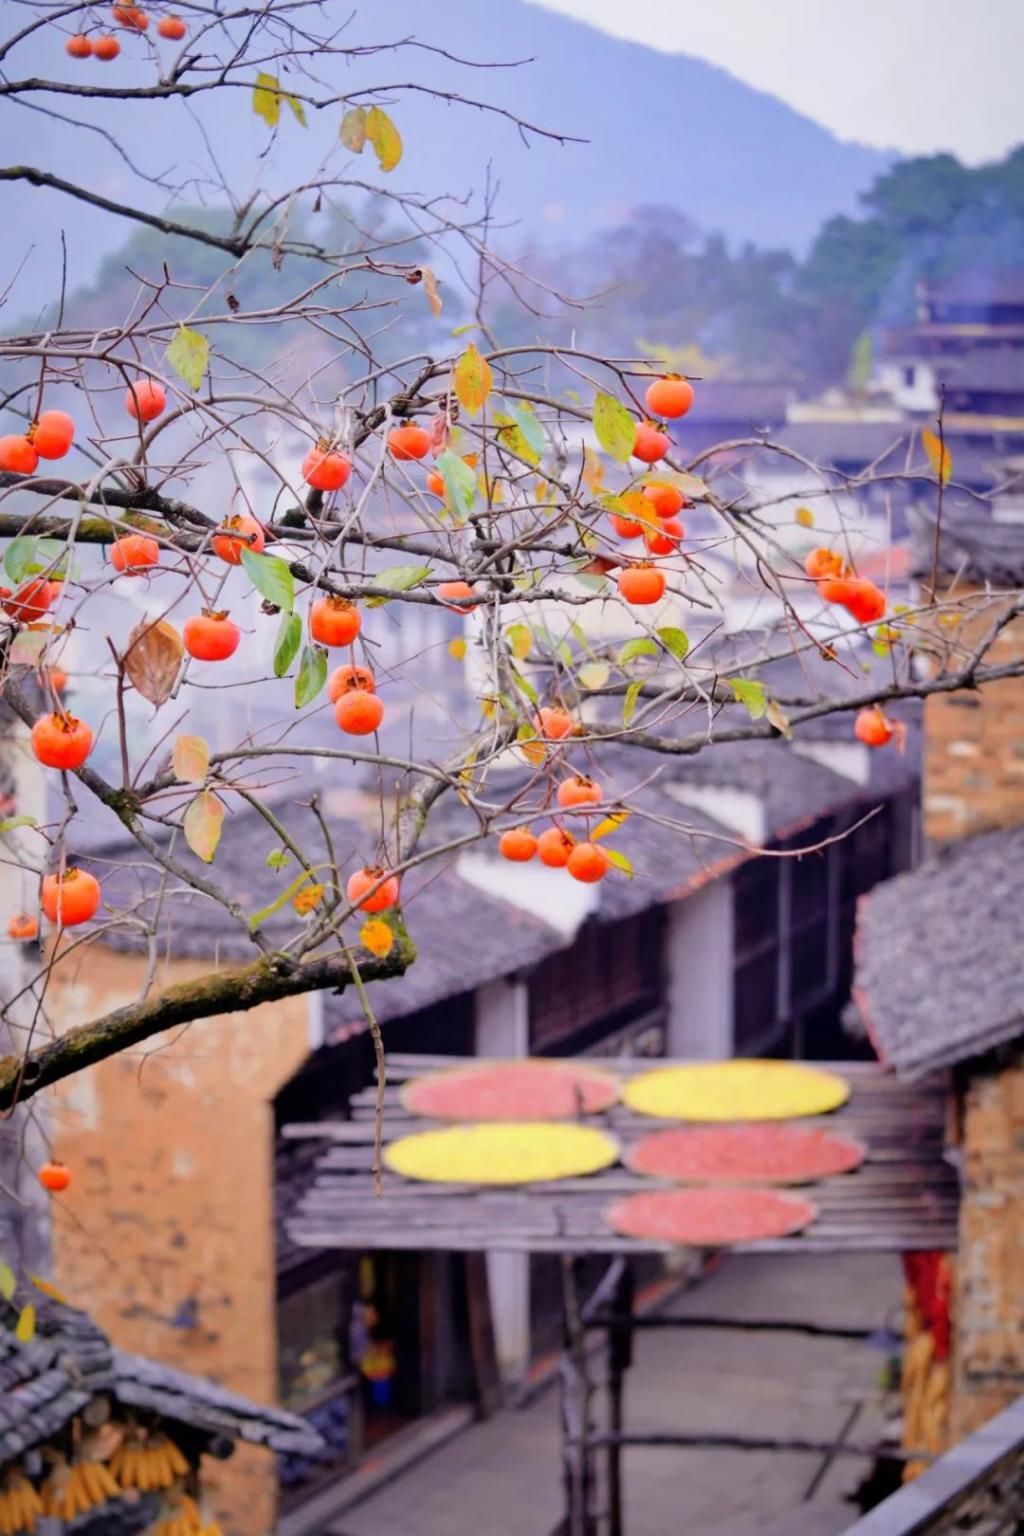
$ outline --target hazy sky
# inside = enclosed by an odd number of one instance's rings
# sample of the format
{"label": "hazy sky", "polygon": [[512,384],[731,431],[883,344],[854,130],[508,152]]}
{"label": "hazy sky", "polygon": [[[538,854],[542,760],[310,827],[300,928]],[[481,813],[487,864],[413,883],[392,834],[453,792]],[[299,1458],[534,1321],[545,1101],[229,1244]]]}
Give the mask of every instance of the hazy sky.
{"label": "hazy sky", "polygon": [[614,34],[669,52],[682,52],[716,63],[748,83],[776,95],[840,136],[911,155],[949,149],[971,164],[999,157],[1024,139],[1024,0],[533,0]]}

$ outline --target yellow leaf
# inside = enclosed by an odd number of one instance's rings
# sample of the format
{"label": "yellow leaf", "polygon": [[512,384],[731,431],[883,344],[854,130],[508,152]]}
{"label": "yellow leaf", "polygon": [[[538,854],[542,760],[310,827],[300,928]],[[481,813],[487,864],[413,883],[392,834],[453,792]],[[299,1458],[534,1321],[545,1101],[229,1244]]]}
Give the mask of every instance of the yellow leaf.
{"label": "yellow leaf", "polygon": [[952,460],[949,448],[930,429],[924,428],[921,434],[922,445],[931,467],[942,485],[948,483],[952,473]]}
{"label": "yellow leaf", "polygon": [[786,740],[791,740],[793,734],[788,717],[774,699],[770,699],[766,705],[765,716],[775,729],[779,731]]}
{"label": "yellow leaf", "polygon": [[377,156],[380,168],[384,172],[390,172],[400,162],[403,147],[401,137],[396,126],[388,114],[383,109],[373,106],[367,112],[365,125],[366,137],[373,147]]}
{"label": "yellow leaf", "polygon": [[533,638],[530,630],[526,624],[512,624],[505,632],[505,638],[512,654],[517,660],[523,660],[530,654],[533,643]]}
{"label": "yellow leaf", "polygon": [[602,688],[608,681],[610,676],[610,667],[604,662],[588,662],[579,668],[577,679],[581,686],[589,690]]}
{"label": "yellow leaf", "polygon": [[425,292],[432,314],[437,318],[442,314],[443,304],[436,275],[432,267],[425,265],[420,268]]}
{"label": "yellow leaf", "polygon": [[183,820],[183,827],[187,844],[197,857],[209,864],[212,860],[220,840],[224,811],[222,803],[208,790],[202,790],[189,804]]}
{"label": "yellow leaf", "polygon": [[40,1292],[63,1305],[69,1305],[68,1299],[59,1289],[43,1278],[34,1274],[29,1277],[32,1283]]}
{"label": "yellow leaf", "polygon": [[601,821],[590,835],[590,841],[597,841],[617,830],[629,819],[630,811],[622,811],[612,813]]}
{"label": "yellow leaf", "polygon": [[265,121],[269,127],[277,126],[280,115],[281,93],[279,79],[261,70],[257,75],[253,91],[252,103],[253,111]]}
{"label": "yellow leaf", "polygon": [[387,922],[379,918],[373,918],[365,922],[360,931],[360,941],[363,946],[378,958],[382,958],[389,954],[394,945],[394,935]]}
{"label": "yellow leaf", "polygon": [[0,1298],[6,1301],[10,1301],[16,1291],[16,1278],[13,1270],[5,1263],[0,1263]]}
{"label": "yellow leaf", "polygon": [[546,758],[546,749],[534,730],[529,725],[522,725],[517,732],[517,739],[518,749],[522,758],[532,766],[536,766],[544,762]]}
{"label": "yellow leaf", "polygon": [[467,410],[475,413],[482,409],[491,391],[492,383],[492,373],[488,362],[471,342],[456,364],[453,377],[455,393],[461,405]]}
{"label": "yellow leaf", "polygon": [[480,698],[481,713],[486,720],[490,721],[495,718],[497,711],[497,701],[492,695],[485,695]]}
{"label": "yellow leaf", "polygon": [[203,736],[183,735],[175,739],[172,759],[175,776],[179,781],[202,784],[205,780],[209,769],[210,757],[209,747]]}
{"label": "yellow leaf", "polygon": [[456,660],[463,660],[467,653],[467,644],[465,638],[460,636],[451,640],[448,645],[449,654]]}
{"label": "yellow leaf", "polygon": [[344,146],[354,153],[361,153],[366,143],[367,133],[366,110],[361,105],[346,111],[343,117],[339,133],[340,140]]}
{"label": "yellow leaf", "polygon": [[306,915],[316,907],[322,899],[324,890],[323,885],[312,883],[301,888],[293,899],[292,904],[295,911],[300,915]]}
{"label": "yellow leaf", "polygon": [[815,520],[814,515],[811,509],[805,506],[801,506],[796,509],[795,516],[795,520],[798,525],[804,528],[811,528],[815,526]]}
{"label": "yellow leaf", "polygon": [[584,450],[583,483],[590,491],[596,493],[604,487],[605,466],[598,456],[588,448]]}
{"label": "yellow leaf", "polygon": [[15,1336],[20,1343],[28,1343],[33,1339],[36,1329],[36,1311],[33,1303],[28,1303],[22,1308],[18,1317],[15,1329]]}

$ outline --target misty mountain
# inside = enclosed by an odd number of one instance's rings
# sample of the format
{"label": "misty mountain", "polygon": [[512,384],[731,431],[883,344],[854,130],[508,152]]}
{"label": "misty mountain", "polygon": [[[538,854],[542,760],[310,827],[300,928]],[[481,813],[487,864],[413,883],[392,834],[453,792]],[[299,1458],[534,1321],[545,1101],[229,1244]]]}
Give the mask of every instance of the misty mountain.
{"label": "misty mountain", "polygon": [[[393,86],[385,98],[405,140],[405,156],[387,184],[400,191],[450,195],[478,207],[489,169],[499,188],[495,221],[519,227],[505,239],[520,246],[526,236],[561,245],[621,221],[641,205],[677,206],[705,230],[719,230],[730,240],[803,250],[828,216],[854,209],[857,197],[896,157],[844,142],[776,99],[701,61],[622,41],[524,0],[505,0],[500,7],[473,0],[439,0],[429,8],[409,0],[389,0],[388,6],[325,0],[324,8],[351,46],[413,39],[430,47],[396,48],[319,68],[334,87]],[[128,161],[100,134],[30,109],[41,97],[3,103],[3,131],[10,158],[41,166],[114,199],[157,210],[203,200],[221,203],[198,126],[200,120],[234,191],[279,190],[311,176],[336,137],[335,113],[313,113],[306,132],[286,114],[274,139],[250,111],[245,92],[232,92],[229,100],[195,97],[187,112],[180,103],[115,104],[72,99],[75,118],[116,133]],[[7,239],[0,289],[25,261],[9,305],[21,312],[54,296],[59,276],[61,230],[68,240],[70,270],[79,280],[92,278],[101,258],[129,234],[129,223],[44,190],[9,184],[2,193]],[[63,56],[63,33],[47,28],[8,60],[9,73],[73,79],[82,68]],[[534,124],[588,141],[562,144],[521,132],[506,118],[455,102],[433,100],[423,88],[433,88],[504,109]],[[144,42],[132,38],[103,81],[148,79]],[[373,178],[371,170],[337,146],[330,165],[334,173]],[[435,50],[487,64],[530,59],[518,68],[468,68]],[[135,166],[157,181],[139,181]]]}

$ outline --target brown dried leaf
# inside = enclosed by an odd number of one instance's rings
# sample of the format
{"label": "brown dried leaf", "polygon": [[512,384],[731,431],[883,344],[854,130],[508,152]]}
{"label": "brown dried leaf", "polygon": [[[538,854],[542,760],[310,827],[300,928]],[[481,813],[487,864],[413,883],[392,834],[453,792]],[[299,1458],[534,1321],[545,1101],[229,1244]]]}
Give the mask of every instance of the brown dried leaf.
{"label": "brown dried leaf", "polygon": [[124,670],[130,682],[145,699],[157,708],[171,695],[185,650],[176,628],[165,620],[146,619],[133,629],[123,658]]}
{"label": "brown dried leaf", "polygon": [[436,275],[432,267],[423,264],[420,269],[427,299],[432,313],[436,318],[442,316],[443,304]]}

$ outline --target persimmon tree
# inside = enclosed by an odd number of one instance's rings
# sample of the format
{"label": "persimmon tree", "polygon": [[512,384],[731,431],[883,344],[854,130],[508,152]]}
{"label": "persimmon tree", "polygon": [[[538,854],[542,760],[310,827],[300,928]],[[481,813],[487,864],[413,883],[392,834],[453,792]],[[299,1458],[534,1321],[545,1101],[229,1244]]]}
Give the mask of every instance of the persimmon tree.
{"label": "persimmon tree", "polygon": [[[572,345],[573,297],[542,289],[500,250],[490,192],[475,210],[463,187],[412,193],[401,190],[403,100],[426,92],[453,115],[495,111],[542,153],[557,153],[559,133],[486,104],[487,61],[461,60],[416,38],[350,46],[331,6],[307,0],[107,7],[19,0],[1,53],[0,102],[21,127],[35,114],[98,139],[139,196],[115,199],[44,164],[0,167],[0,181],[29,183],[65,198],[69,224],[85,203],[147,236],[122,312],[102,324],[76,322],[73,270],[43,324],[13,326],[0,342],[0,522],[6,585],[0,629],[2,695],[54,790],[51,818],[3,822],[4,858],[29,874],[38,899],[8,919],[12,944],[45,934],[43,956],[2,1011],[14,1049],[0,1064],[0,1106],[9,1111],[51,1084],[176,1025],[323,988],[356,987],[374,1029],[367,985],[416,963],[404,916],[420,873],[480,842],[515,863],[537,859],[552,880],[630,879],[629,815],[685,828],[679,816],[638,804],[636,789],[657,779],[659,757],[712,751],[723,742],[787,735],[821,715],[852,711],[860,741],[884,748],[892,702],[1021,673],[1024,663],[993,661],[991,647],[1022,604],[1010,593],[980,625],[966,622],[989,597],[951,595],[894,611],[885,591],[857,573],[855,541],[840,523],[821,541],[813,508],[831,505],[835,481],[789,453],[806,482],[803,504],[736,492],[736,457],[775,449],[758,437],[730,445],[728,484],[716,483],[713,453],[687,464],[673,442],[673,422],[701,408],[701,381],[659,375],[648,359],[591,355]],[[54,965],[74,949],[140,923],[131,907],[104,905],[103,879],[73,866],[77,826],[97,801],[118,821],[159,879],[159,921],[173,927],[176,900],[211,902],[251,945],[250,961],[162,988],[152,966],[135,1001],[56,1032],[48,1011]],[[382,744],[395,673],[376,664],[377,625],[407,626],[421,609],[462,615],[480,713],[443,759]],[[261,147],[286,134],[308,143],[309,175],[297,185],[236,195],[211,154],[202,207],[139,163],[144,144],[121,141],[118,113],[174,109],[202,121],[209,101],[219,113],[247,114]],[[377,771],[381,830],[370,853],[335,846],[329,817],[302,781],[309,757]],[[268,822],[288,866],[242,900],[218,880],[218,856],[243,805]],[[770,621],[732,640],[728,664],[712,643],[724,625],[723,558],[763,595]],[[222,690],[220,720],[239,720],[235,743],[214,751],[188,717],[228,657],[251,656],[249,674]],[[937,499],[958,490],[940,426],[896,479]],[[564,318],[564,341],[503,345],[493,317],[510,303]],[[837,685],[774,697],[759,670],[782,658],[828,660]],[[434,806],[456,795],[469,812],[468,831],[444,840],[427,835]],[[249,732],[241,699],[254,681],[280,708],[276,728]],[[101,686],[80,712],[63,663],[72,642]],[[612,785],[600,774],[603,743],[636,748],[636,775]],[[127,584],[145,596],[117,627],[92,616]],[[440,55],[467,75],[462,94],[431,85],[431,62]],[[308,836],[298,840],[275,811],[284,792],[305,811]],[[125,721],[143,701],[149,718],[145,753],[134,750]],[[433,659],[410,647],[402,667],[427,688]],[[115,772],[99,770],[98,740],[114,743]],[[885,662],[866,677],[859,659],[872,645]],[[522,770],[510,795],[498,770],[513,760]],[[46,77],[31,62],[57,53],[65,62]],[[296,740],[295,719],[314,722],[311,739]],[[855,492],[879,477],[869,470],[843,488]],[[291,923],[267,936],[268,912]]]}

